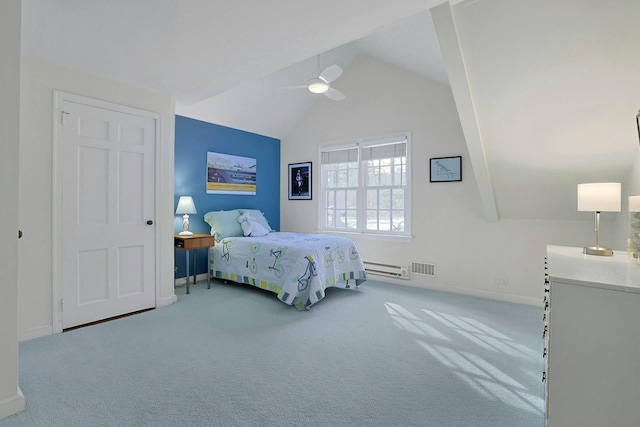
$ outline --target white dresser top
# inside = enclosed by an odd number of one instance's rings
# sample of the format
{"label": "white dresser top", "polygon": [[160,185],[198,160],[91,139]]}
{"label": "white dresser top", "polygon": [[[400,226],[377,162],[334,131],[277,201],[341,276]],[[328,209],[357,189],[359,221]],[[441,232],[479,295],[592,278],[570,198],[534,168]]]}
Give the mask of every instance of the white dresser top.
{"label": "white dresser top", "polygon": [[553,281],[567,283],[582,286],[601,288],[626,292],[640,293],[640,268],[628,260],[627,251],[615,251],[614,256],[599,256],[582,254],[583,248],[547,245],[547,255],[549,274]]}

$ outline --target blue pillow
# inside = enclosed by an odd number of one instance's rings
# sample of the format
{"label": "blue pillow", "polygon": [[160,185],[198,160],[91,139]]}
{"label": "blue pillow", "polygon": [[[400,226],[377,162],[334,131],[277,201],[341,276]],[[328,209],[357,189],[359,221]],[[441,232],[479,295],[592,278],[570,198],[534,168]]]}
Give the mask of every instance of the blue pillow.
{"label": "blue pillow", "polygon": [[209,212],[204,215],[204,219],[211,227],[211,235],[215,236],[216,241],[219,241],[227,237],[240,237],[244,236],[242,229],[237,220],[237,218],[241,215],[238,209],[233,210]]}

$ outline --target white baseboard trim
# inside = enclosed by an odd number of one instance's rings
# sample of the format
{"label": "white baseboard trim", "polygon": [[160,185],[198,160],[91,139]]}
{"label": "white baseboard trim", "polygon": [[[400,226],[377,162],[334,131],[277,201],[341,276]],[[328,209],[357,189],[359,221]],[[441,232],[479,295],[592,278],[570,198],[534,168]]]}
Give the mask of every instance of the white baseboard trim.
{"label": "white baseboard trim", "polygon": [[18,386],[16,395],[10,397],[0,401],[0,419],[2,419],[15,414],[24,410],[25,408],[25,400],[21,390]]}
{"label": "white baseboard trim", "polygon": [[35,328],[26,331],[22,331],[18,333],[18,341],[20,342],[43,337],[51,335],[54,333],[53,329],[53,325],[47,325]]}
{"label": "white baseboard trim", "polygon": [[156,298],[156,308],[159,308],[167,306],[177,302],[177,297],[175,293],[167,297],[161,298]]}
{"label": "white baseboard trim", "polygon": [[445,285],[437,283],[400,280],[389,279],[388,282],[401,285],[434,290],[442,291],[495,300],[541,307],[542,305],[542,297],[538,298],[511,294],[507,294],[493,291],[486,290]]}

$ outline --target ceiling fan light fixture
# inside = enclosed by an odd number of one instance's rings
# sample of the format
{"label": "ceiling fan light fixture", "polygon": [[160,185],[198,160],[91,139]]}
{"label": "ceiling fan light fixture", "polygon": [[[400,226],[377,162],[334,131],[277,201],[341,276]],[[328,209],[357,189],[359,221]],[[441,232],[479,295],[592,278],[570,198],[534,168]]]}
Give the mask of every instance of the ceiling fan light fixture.
{"label": "ceiling fan light fixture", "polygon": [[316,94],[321,94],[326,93],[329,89],[330,88],[328,83],[322,79],[320,78],[314,78],[309,81],[307,86],[309,91]]}

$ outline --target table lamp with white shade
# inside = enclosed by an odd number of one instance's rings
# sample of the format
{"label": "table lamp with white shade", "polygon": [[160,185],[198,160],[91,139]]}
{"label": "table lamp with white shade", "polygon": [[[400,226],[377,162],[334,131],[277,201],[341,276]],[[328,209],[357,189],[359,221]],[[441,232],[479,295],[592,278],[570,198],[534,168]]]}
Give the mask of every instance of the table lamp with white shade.
{"label": "table lamp with white shade", "polygon": [[184,236],[189,236],[193,235],[193,232],[189,231],[189,214],[195,214],[197,213],[194,202],[191,196],[180,196],[178,203],[175,214],[183,214],[183,231],[177,234]]}
{"label": "table lamp with white shade", "polygon": [[591,255],[608,256],[614,255],[611,249],[601,247],[599,234],[600,228],[600,213],[604,211],[609,212],[621,212],[621,184],[613,182],[606,182],[604,183],[590,183],[578,184],[577,193],[577,211],[591,211],[595,213],[596,246],[586,247],[583,248],[583,253]]}

